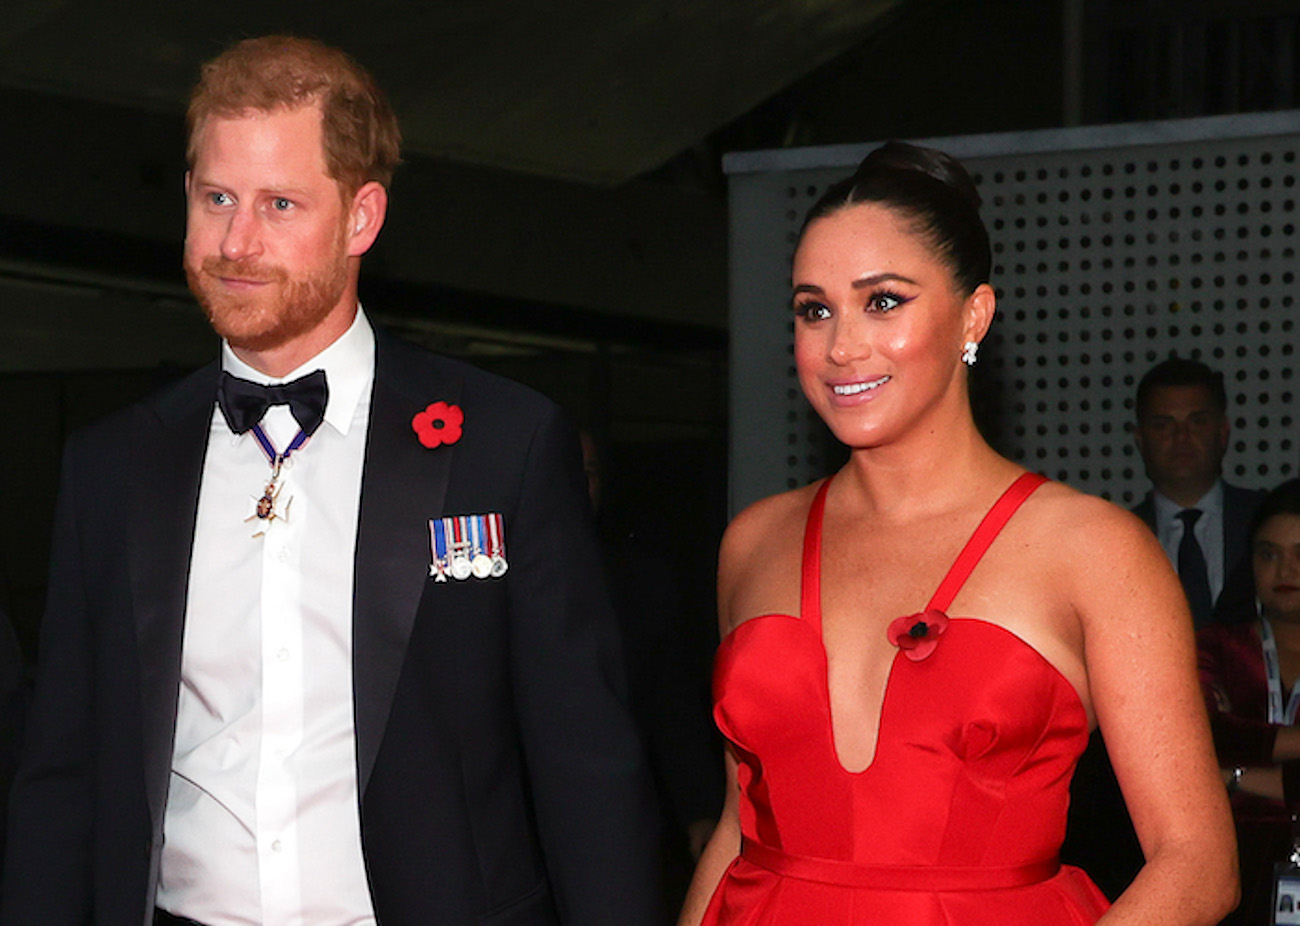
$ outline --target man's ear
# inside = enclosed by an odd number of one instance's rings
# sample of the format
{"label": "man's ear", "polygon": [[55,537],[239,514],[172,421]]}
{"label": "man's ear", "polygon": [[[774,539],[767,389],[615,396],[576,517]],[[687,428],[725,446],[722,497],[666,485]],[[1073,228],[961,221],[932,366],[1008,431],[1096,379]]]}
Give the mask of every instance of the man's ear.
{"label": "man's ear", "polygon": [[360,257],[369,250],[377,238],[386,218],[388,199],[387,190],[378,181],[369,181],[359,188],[352,198],[349,210],[348,240],[347,255],[351,257]]}

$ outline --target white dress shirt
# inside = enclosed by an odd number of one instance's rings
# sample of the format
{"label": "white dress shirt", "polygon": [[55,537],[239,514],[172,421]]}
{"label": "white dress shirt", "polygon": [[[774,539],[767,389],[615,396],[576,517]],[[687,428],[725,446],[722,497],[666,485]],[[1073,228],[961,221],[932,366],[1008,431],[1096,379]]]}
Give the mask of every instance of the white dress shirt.
{"label": "white dress shirt", "polygon": [[[1224,519],[1224,493],[1222,480],[1217,480],[1210,490],[1191,507],[1203,512],[1194,525],[1194,533],[1205,559],[1212,602],[1217,601],[1223,589],[1225,578]],[[1153,491],[1157,538],[1177,570],[1178,551],[1185,529],[1184,522],[1177,516],[1184,508],[1157,491]]]}
{"label": "white dress shirt", "polygon": [[[352,606],[354,553],[374,362],[374,333],[361,309],[349,330],[322,353],[282,379],[274,380],[245,365],[223,344],[222,367],[233,375],[261,383],[289,381],[323,368],[329,392],[323,425],[284,465],[273,521],[248,520],[270,476],[270,464],[251,432],[235,437],[215,405],[200,488],[183,638],[181,691],[164,833],[158,902],[163,909],[214,926],[358,926],[375,922],[361,848],[352,697]],[[278,451],[287,446],[299,429],[286,406],[272,406],[262,424]]]}

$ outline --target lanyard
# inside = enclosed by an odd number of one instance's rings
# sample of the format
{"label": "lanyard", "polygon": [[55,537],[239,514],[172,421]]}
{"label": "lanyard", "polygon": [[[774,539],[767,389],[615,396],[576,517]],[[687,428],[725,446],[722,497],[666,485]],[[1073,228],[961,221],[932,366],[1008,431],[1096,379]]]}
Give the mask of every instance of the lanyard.
{"label": "lanyard", "polygon": [[1300,705],[1300,677],[1295,681],[1285,706],[1283,704],[1280,665],[1275,638],[1268,619],[1262,616],[1259,618],[1261,642],[1266,671],[1269,703],[1268,722],[1272,724],[1293,725]]}
{"label": "lanyard", "polygon": [[273,442],[259,423],[251,429],[254,437],[278,476],[281,464],[308,442],[309,436],[300,429],[282,454],[278,452]]}

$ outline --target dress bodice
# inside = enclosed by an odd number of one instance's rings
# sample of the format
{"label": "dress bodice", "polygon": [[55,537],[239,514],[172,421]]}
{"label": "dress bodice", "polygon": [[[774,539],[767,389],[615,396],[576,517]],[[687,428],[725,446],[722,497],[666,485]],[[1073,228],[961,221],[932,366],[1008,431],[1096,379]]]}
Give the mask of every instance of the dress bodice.
{"label": "dress bodice", "polygon": [[[1048,891],[1050,906],[1028,905],[1040,923],[1092,923],[1106,903],[1082,874],[1072,869],[1059,872],[1056,855],[1064,834],[1070,776],[1088,737],[1088,718],[1075,689],[1060,671],[1021,638],[995,623],[972,617],[949,618],[945,611],[1007,519],[1044,479],[1026,474],[1014,484],[987,515],[923,612],[891,623],[891,637],[900,648],[892,661],[880,711],[875,756],[861,772],[844,769],[836,751],[820,616],[821,523],[827,485],[822,486],[811,509],[805,534],[800,615],[769,614],[744,621],[722,641],[715,663],[715,719],[737,756],[745,851],[722,884],[706,923],[925,922],[942,911],[940,922],[1022,922],[1010,912],[969,919],[972,889],[988,904],[997,895]],[[785,885],[757,906],[775,918],[737,918],[747,892],[774,878]],[[872,911],[908,919],[843,918],[824,905],[837,903],[851,911]],[[796,912],[808,889],[819,898],[815,911]],[[1073,912],[1052,919],[1058,901]]]}

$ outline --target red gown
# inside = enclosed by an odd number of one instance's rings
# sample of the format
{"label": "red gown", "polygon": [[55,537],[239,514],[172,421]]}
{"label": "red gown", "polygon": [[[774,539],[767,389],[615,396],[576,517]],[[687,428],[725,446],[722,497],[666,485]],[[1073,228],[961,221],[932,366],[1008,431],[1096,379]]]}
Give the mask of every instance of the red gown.
{"label": "red gown", "polygon": [[[1089,736],[1087,718],[1076,691],[1054,666],[1015,634],[978,618],[929,618],[929,651],[898,652],[892,664],[881,711],[876,756],[865,770],[852,774],[840,764],[833,741],[826,658],[821,637],[819,570],[822,518],[828,479],[810,507],[804,542],[800,617],[773,613],[743,622],[721,642],[714,674],[715,718],[738,758],[742,852],[725,873],[702,920],[705,926],[863,926],[888,923],[910,926],[1046,926],[1094,923],[1108,907],[1105,897],[1081,870],[1059,864],[1057,854],[1064,835],[1070,777]],[[1009,517],[1045,479],[1027,473],[1014,483],[986,516],[931,600],[927,611],[944,611]],[[920,613],[911,618],[911,638],[928,634]]]}

